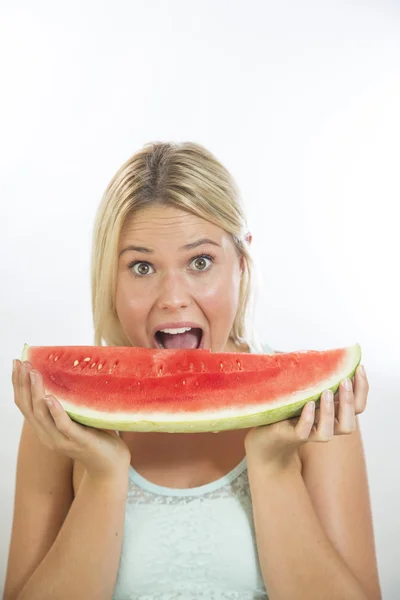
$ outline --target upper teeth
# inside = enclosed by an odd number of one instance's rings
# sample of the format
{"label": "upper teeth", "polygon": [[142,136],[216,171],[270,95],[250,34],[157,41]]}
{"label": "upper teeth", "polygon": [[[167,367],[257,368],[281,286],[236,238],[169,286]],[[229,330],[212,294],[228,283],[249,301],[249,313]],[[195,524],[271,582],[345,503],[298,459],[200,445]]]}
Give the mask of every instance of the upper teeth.
{"label": "upper teeth", "polygon": [[187,331],[191,330],[191,327],[181,327],[183,328],[169,329],[165,329],[159,330],[162,332],[172,334],[178,334],[183,333]]}

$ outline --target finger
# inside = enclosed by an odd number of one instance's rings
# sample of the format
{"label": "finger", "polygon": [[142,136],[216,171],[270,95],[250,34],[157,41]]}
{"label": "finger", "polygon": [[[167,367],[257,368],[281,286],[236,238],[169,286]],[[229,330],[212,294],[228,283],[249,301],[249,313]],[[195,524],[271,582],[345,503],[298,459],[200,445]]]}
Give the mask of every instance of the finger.
{"label": "finger", "polygon": [[20,361],[16,359],[17,360],[13,360],[12,375],[12,381],[14,393],[14,401],[16,405],[20,408],[20,381],[19,383],[21,365]]}
{"label": "finger", "polygon": [[46,404],[45,395],[45,391],[43,383],[43,379],[39,371],[31,370],[30,372],[31,386],[32,408],[33,414],[39,427],[50,437],[54,436],[56,428],[54,420],[49,410],[49,406]]}
{"label": "finger", "polygon": [[49,401],[48,408],[56,426],[58,432],[68,439],[76,443],[81,446],[85,445],[87,442],[88,433],[90,429],[72,420],[64,409],[59,401],[53,396],[46,396],[46,400]]}
{"label": "finger", "polygon": [[335,425],[335,435],[344,435],[352,433],[356,427],[355,409],[354,400],[354,395],[351,380],[346,379],[341,382],[339,390],[339,399],[338,416]]}
{"label": "finger", "polygon": [[70,441],[75,439],[73,433],[70,429],[68,423],[69,417],[55,397],[51,396],[46,396],[43,400],[46,404],[52,423],[52,428],[51,435],[54,441],[59,444],[65,441]]}
{"label": "finger", "polygon": [[303,442],[307,441],[309,437],[313,427],[315,415],[315,402],[311,401],[304,406],[301,414],[299,419],[294,429],[297,439]]}
{"label": "finger", "polygon": [[31,391],[31,383],[29,375],[29,370],[31,366],[29,362],[26,361],[21,364],[19,380],[19,394],[20,404],[19,408],[26,418],[31,422],[34,417],[33,412],[32,400]]}
{"label": "finger", "polygon": [[58,446],[67,440],[72,440],[77,442],[78,444],[82,442],[82,435],[81,428],[75,423],[70,418],[56,398],[52,396],[46,396],[42,377],[39,371],[31,370],[31,376],[32,394],[33,412],[38,424],[51,441],[53,446]]}
{"label": "finger", "polygon": [[113,437],[119,438],[120,437],[117,431],[115,430],[100,428],[96,427],[96,430],[99,431],[100,431],[112,436]]}
{"label": "finger", "polygon": [[320,406],[317,425],[314,427],[309,439],[309,441],[324,442],[331,440],[334,434],[335,420],[334,393],[330,390],[326,390],[322,395],[320,401]]}
{"label": "finger", "polygon": [[367,403],[367,399],[369,391],[369,385],[366,373],[364,368],[361,364],[357,369],[354,379],[355,390],[354,392],[355,400],[354,398],[355,412],[356,415],[361,413],[365,410]]}

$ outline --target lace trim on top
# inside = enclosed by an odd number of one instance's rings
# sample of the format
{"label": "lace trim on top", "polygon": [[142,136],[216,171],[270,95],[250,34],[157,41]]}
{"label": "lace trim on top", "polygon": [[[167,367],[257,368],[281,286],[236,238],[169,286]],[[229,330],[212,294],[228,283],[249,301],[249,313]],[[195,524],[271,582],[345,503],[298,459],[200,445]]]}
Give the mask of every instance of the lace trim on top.
{"label": "lace trim on top", "polygon": [[203,497],[206,499],[246,495],[246,489],[248,489],[247,462],[245,457],[237,466],[224,476],[207,484],[198,487],[179,489],[181,488],[171,488],[160,486],[149,481],[143,477],[131,466],[129,476],[132,484],[129,487],[128,502],[141,503],[149,504],[157,502],[157,497],[159,497],[159,503],[164,503],[165,497],[184,498],[196,498]]}

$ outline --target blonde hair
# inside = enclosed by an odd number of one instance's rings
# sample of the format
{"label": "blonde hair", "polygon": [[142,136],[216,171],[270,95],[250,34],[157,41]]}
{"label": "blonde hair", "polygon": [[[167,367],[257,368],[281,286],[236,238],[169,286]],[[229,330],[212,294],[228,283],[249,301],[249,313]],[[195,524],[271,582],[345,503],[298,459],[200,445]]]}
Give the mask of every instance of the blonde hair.
{"label": "blonde hair", "polygon": [[245,237],[247,225],[237,186],[226,168],[205,148],[195,143],[158,143],[148,144],[126,161],[113,177],[106,189],[99,207],[95,223],[93,237],[91,277],[94,332],[94,344],[98,345],[127,346],[132,345],[123,330],[118,318],[115,305],[115,297],[117,277],[118,248],[121,232],[126,220],[139,210],[154,205],[172,206],[199,216],[220,227],[230,234],[239,256],[243,257],[244,269],[241,280],[237,313],[229,337],[237,344],[245,343],[249,336],[248,327],[253,263]]}

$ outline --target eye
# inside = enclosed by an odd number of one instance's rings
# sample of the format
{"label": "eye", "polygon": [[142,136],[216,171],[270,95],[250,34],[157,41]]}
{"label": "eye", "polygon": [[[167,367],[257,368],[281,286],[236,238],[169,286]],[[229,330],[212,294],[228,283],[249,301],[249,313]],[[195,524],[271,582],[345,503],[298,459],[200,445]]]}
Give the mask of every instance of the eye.
{"label": "eye", "polygon": [[[214,261],[213,257],[206,255],[202,255],[195,257],[190,263],[196,266],[195,270],[201,271],[205,271],[209,269]],[[207,264],[207,260],[210,264]]]}
{"label": "eye", "polygon": [[148,275],[151,269],[153,268],[149,263],[145,262],[134,262],[129,265],[129,269],[133,270],[134,275],[139,277],[142,276]]}

